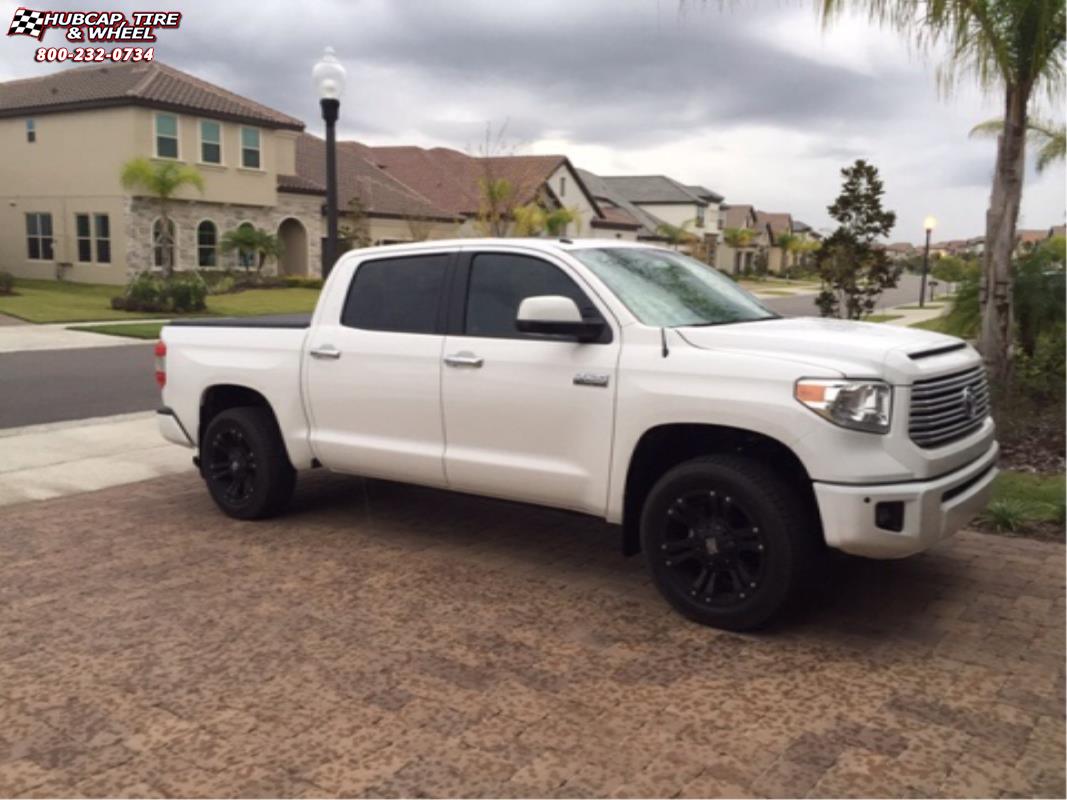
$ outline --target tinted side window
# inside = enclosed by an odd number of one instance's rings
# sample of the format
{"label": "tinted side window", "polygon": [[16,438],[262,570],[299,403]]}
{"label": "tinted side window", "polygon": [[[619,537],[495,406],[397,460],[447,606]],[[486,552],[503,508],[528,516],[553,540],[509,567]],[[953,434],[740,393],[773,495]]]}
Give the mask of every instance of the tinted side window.
{"label": "tinted side window", "polygon": [[515,255],[486,253],[474,256],[471,266],[465,322],[465,334],[473,336],[508,338],[525,338],[529,335],[518,332],[515,322],[519,306],[524,298],[545,295],[562,295],[575,300],[585,318],[599,318],[599,313],[586,296],[564,272],[550,263],[531,257]]}
{"label": "tinted side window", "polygon": [[369,330],[430,334],[439,332],[439,308],[443,292],[446,270],[452,254],[431,255],[379,260],[363,263],[358,267],[343,310],[341,322],[345,326]]}

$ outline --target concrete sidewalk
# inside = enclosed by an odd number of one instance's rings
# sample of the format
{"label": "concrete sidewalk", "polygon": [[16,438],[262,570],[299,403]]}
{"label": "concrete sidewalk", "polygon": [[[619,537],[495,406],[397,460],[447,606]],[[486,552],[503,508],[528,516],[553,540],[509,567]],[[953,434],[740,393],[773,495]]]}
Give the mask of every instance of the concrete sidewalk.
{"label": "concrete sidewalk", "polygon": [[70,330],[68,326],[93,323],[62,323],[60,324],[5,324],[0,327],[0,353],[42,350],[93,348],[144,344],[145,340]]}
{"label": "concrete sidewalk", "polygon": [[154,412],[148,412],[0,430],[0,506],[70,495],[192,470],[192,451],[165,442],[158,434]]}

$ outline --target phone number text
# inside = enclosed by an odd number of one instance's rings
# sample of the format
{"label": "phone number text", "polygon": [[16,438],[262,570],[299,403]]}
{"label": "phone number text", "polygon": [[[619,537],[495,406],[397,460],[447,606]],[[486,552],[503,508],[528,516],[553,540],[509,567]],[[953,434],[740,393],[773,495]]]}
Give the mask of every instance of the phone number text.
{"label": "phone number text", "polygon": [[103,62],[154,61],[154,48],[128,47],[103,48],[85,47],[69,48],[63,47],[57,48],[53,47],[47,48],[37,48],[35,55],[35,62],[62,62],[66,61],[81,62]]}

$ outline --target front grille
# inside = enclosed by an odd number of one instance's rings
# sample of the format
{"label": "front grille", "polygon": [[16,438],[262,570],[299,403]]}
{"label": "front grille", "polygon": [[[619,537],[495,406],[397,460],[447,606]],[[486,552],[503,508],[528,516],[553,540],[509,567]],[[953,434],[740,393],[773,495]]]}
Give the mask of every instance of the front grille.
{"label": "front grille", "polygon": [[971,369],[936,378],[916,382],[912,388],[909,428],[910,438],[921,447],[928,448],[940,446],[962,438],[980,428],[990,412],[989,392],[984,368],[980,365]]}

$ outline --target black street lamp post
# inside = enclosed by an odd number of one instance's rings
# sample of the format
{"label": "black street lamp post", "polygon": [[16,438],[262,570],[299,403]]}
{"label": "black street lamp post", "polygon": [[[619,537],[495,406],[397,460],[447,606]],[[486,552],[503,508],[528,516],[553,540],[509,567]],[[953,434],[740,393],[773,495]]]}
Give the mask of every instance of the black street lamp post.
{"label": "black street lamp post", "polygon": [[337,169],[336,160],[336,123],[339,115],[340,97],[343,92],[346,74],[344,68],[336,58],[332,48],[327,47],[323,56],[313,69],[313,78],[319,95],[322,114],[326,127],[326,209],[327,227],[324,245],[323,270],[323,277],[327,278],[338,256],[339,243],[338,230]]}
{"label": "black street lamp post", "polygon": [[933,216],[929,216],[924,219],[925,237],[925,245],[923,259],[922,274],[919,304],[919,308],[924,308],[925,304],[926,293],[930,246],[932,230],[936,227],[936,220]]}

